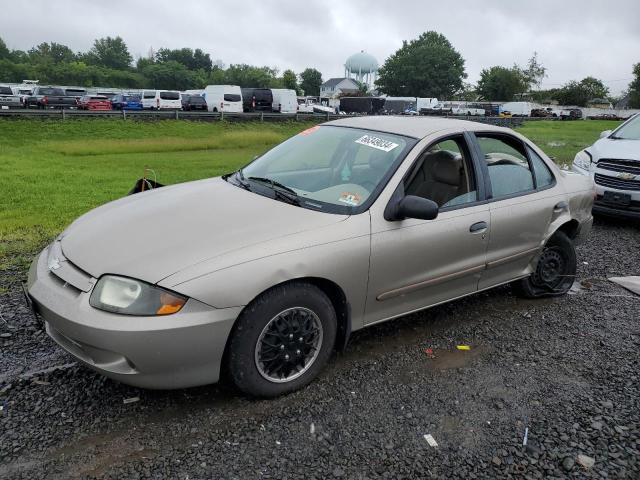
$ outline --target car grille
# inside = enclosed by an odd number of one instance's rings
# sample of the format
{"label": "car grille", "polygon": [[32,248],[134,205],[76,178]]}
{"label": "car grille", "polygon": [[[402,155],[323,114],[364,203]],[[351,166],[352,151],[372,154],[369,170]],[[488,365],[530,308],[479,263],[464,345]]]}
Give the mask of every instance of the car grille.
{"label": "car grille", "polygon": [[636,180],[626,180],[596,173],[594,179],[596,184],[605,187],[622,190],[635,191],[640,191],[640,181]]}
{"label": "car grille", "polygon": [[640,161],[634,160],[605,159],[604,159],[600,159],[597,164],[597,168],[612,171],[618,172],[631,173],[636,175],[640,175]]}

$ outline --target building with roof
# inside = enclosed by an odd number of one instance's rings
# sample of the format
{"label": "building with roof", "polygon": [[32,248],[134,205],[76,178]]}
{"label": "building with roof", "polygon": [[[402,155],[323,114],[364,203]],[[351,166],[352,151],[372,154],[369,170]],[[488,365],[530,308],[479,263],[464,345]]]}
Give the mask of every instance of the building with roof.
{"label": "building with roof", "polygon": [[323,83],[320,87],[320,96],[322,97],[337,98],[342,95],[347,95],[357,93],[359,90],[359,84],[354,79],[343,77],[339,78],[332,78]]}

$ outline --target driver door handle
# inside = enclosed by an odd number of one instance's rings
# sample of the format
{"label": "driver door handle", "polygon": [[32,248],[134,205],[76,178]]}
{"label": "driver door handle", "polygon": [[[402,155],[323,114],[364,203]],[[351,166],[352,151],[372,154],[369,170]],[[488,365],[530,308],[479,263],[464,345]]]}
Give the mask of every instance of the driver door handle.
{"label": "driver door handle", "polygon": [[477,234],[486,232],[488,225],[486,222],[482,221],[481,222],[477,222],[471,225],[469,229],[470,233]]}

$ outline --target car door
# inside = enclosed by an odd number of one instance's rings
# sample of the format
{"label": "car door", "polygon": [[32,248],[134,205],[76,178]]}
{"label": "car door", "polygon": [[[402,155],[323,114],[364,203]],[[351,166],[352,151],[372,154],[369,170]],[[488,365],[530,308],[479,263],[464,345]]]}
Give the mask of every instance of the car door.
{"label": "car door", "polygon": [[400,180],[394,195],[414,195],[434,200],[440,206],[437,218],[430,220],[409,219],[390,221],[384,218],[388,202],[377,202],[371,209],[371,250],[369,284],[365,313],[365,323],[373,323],[472,293],[476,291],[481,271],[485,268],[485,256],[490,228],[489,206],[484,201],[484,183],[480,180],[464,135],[460,134],[437,139],[425,148]]}
{"label": "car door", "polygon": [[488,132],[475,134],[475,151],[488,181],[487,190],[490,197],[489,205],[491,222],[491,229],[487,254],[487,268],[482,274],[479,284],[479,289],[484,289],[520,278],[532,273],[532,267],[540,252],[552,222],[568,209],[565,193],[557,183],[551,171],[537,153],[517,136],[503,133]]}

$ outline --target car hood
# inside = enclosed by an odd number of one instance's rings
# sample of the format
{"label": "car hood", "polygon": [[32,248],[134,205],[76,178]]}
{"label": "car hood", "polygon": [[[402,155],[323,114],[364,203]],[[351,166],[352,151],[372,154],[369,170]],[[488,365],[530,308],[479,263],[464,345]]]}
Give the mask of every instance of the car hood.
{"label": "car hood", "polygon": [[78,218],[61,236],[61,247],[64,254],[72,263],[96,278],[107,273],[123,275],[154,283],[176,272],[236,250],[263,244],[281,237],[319,228],[345,220],[346,216],[317,212],[278,201],[239,188],[219,178],[215,178],[175,185],[129,196],[102,206]]}
{"label": "car hood", "polygon": [[597,141],[588,149],[593,156],[595,160],[606,158],[640,160],[640,140],[627,140],[603,138]]}

